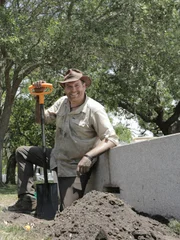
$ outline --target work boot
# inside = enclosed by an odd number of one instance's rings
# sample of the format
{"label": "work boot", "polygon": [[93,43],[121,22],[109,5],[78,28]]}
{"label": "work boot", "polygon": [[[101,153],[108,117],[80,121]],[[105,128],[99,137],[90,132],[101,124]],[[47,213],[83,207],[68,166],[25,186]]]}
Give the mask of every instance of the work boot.
{"label": "work boot", "polygon": [[37,202],[35,198],[29,195],[25,194],[26,195],[21,196],[18,200],[14,205],[8,207],[8,211],[10,211],[22,213],[30,213],[36,210]]}

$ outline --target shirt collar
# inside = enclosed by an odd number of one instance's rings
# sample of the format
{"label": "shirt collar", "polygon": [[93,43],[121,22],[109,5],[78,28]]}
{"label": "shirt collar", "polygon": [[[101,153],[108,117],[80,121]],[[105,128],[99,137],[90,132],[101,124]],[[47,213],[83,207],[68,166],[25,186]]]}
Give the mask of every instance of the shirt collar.
{"label": "shirt collar", "polygon": [[[85,93],[85,99],[84,103],[75,110],[69,113],[71,113],[75,114],[73,113],[78,114],[81,112],[84,112],[85,114],[87,107],[87,102],[89,98]],[[66,106],[66,108],[68,108],[70,112],[70,106],[68,99],[68,97],[65,102]]]}

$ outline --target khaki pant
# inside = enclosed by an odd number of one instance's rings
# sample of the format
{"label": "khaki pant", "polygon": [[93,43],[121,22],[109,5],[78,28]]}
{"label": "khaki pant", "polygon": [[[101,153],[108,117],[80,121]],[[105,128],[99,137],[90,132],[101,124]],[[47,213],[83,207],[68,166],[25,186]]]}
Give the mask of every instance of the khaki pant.
{"label": "khaki pant", "polygon": [[[34,172],[33,166],[34,164],[38,166],[43,167],[43,151],[42,147],[30,146],[22,146],[16,149],[16,159],[18,166],[18,198],[22,195],[27,194],[34,196],[35,194],[34,182],[33,178]],[[82,197],[91,174],[91,169],[89,172],[81,176],[80,177],[79,185],[80,186],[76,187],[77,183],[76,182],[76,177],[58,177],[59,192],[60,198],[60,210],[62,210],[66,207],[72,204],[72,202]],[[46,156],[48,164],[48,170],[49,168],[49,164],[51,151],[52,149],[47,147],[46,152]]]}

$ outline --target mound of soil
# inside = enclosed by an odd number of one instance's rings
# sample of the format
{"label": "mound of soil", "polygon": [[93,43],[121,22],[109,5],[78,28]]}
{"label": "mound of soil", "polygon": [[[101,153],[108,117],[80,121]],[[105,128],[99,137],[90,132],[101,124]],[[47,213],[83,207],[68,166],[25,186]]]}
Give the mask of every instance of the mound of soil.
{"label": "mound of soil", "polygon": [[57,214],[54,221],[43,229],[44,234],[45,233],[54,240],[58,239],[61,240],[71,239],[74,240],[120,240],[132,239],[143,240],[171,240],[180,239],[180,238],[171,232],[169,228],[164,224],[150,218],[140,215],[131,209],[131,207],[126,204],[114,195],[109,193],[105,193],[96,191],[91,191],[93,192],[88,193],[81,199],[77,201],[71,206],[67,208],[62,212]]}
{"label": "mound of soil", "polygon": [[29,215],[13,213],[9,214],[10,219],[14,222],[23,221],[23,218],[27,217],[30,219],[24,219],[25,221],[34,226],[34,231],[38,231],[43,236],[53,240],[125,240],[175,240],[180,239],[180,236],[179,236],[172,232],[168,226],[152,218],[143,216],[132,210],[132,208],[114,195],[113,194],[95,191],[91,191],[85,195],[82,199],[76,201],[69,207],[68,207],[62,212],[57,213],[54,220],[50,221],[35,218]]}

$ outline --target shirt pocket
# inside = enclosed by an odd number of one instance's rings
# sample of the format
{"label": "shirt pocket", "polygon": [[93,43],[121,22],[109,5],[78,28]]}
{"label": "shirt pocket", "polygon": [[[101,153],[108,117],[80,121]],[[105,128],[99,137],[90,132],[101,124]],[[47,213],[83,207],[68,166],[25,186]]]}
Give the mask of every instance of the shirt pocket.
{"label": "shirt pocket", "polygon": [[72,131],[73,135],[74,135],[82,139],[91,138],[95,136],[96,135],[94,130],[89,124],[89,123],[88,119],[83,116],[73,116],[71,119],[70,123],[70,127]]}

